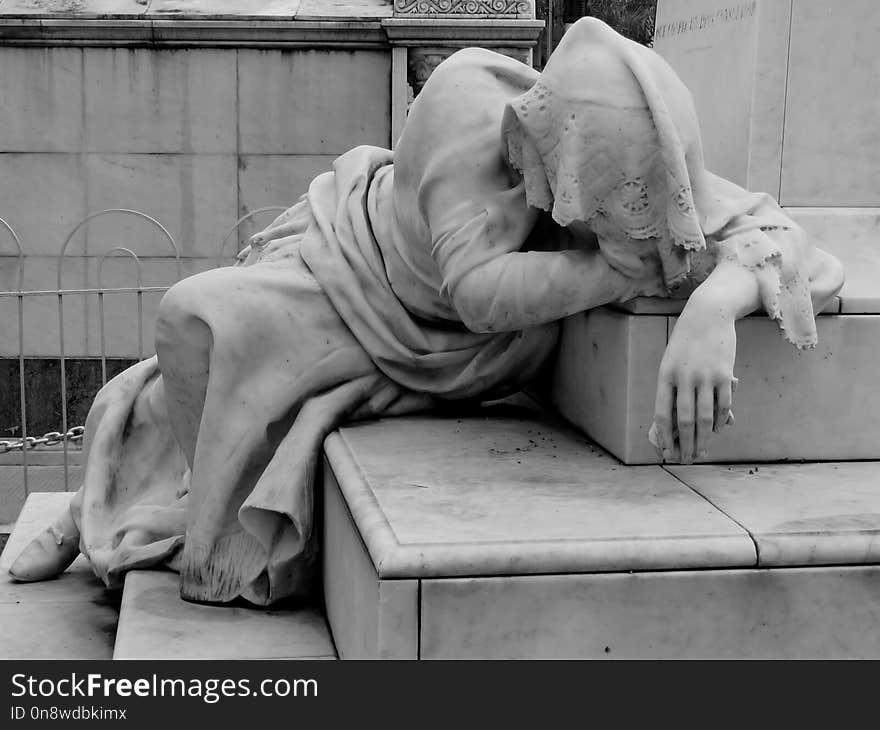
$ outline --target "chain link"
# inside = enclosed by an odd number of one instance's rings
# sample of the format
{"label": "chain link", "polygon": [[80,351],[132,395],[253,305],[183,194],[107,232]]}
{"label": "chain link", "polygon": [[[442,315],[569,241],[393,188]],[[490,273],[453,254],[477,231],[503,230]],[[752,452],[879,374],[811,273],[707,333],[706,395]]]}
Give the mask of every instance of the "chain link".
{"label": "chain link", "polygon": [[16,451],[30,450],[37,447],[55,445],[66,441],[68,442],[77,443],[82,441],[85,429],[84,426],[76,426],[71,428],[65,433],[56,431],[47,433],[40,437],[27,437],[23,439],[7,440],[0,440],[0,454]]}

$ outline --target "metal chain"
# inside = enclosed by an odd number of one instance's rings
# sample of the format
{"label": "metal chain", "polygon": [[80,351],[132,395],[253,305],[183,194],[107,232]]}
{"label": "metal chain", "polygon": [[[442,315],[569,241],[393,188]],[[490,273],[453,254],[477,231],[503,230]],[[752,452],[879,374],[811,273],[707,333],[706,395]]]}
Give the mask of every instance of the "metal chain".
{"label": "metal chain", "polygon": [[46,433],[41,438],[31,437],[27,437],[23,439],[7,440],[0,440],[0,454],[16,451],[29,450],[38,447],[55,445],[66,441],[76,443],[82,441],[85,429],[83,425],[70,428],[65,434],[57,431]]}

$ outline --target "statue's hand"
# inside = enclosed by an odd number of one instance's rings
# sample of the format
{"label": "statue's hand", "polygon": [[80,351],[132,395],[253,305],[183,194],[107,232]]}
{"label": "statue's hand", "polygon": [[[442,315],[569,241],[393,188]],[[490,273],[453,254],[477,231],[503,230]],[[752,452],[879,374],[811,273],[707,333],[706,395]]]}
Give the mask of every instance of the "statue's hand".
{"label": "statue's hand", "polygon": [[686,306],[674,329],[660,365],[654,418],[649,437],[666,462],[692,463],[694,459],[705,456],[710,433],[732,423],[731,402],[737,379],[733,375],[736,346],[735,319],[715,309],[697,306]]}

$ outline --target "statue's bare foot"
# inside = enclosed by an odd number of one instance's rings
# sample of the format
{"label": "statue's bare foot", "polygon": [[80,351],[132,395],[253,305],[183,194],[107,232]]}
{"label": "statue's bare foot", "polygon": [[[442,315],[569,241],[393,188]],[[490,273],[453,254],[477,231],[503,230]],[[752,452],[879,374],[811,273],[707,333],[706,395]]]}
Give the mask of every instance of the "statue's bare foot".
{"label": "statue's bare foot", "polygon": [[65,509],[55,522],[42,532],[27,545],[9,569],[9,575],[17,581],[30,582],[45,580],[61,573],[76,559],[80,552],[79,545],[80,534],[69,510]]}

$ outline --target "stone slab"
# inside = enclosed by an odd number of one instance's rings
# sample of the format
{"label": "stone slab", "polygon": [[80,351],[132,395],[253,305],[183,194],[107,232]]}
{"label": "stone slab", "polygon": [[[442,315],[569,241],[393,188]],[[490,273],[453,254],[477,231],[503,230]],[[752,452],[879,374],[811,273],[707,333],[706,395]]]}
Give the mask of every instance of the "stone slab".
{"label": "stone slab", "polygon": [[831,5],[821,0],[798,0],[792,4],[790,44],[780,198],[784,205],[829,206],[880,206],[880,129],[876,122],[880,112],[880,97],[872,92],[880,75],[880,58],[876,52],[877,39],[880,35],[880,6],[873,0],[849,0]]}
{"label": "stone slab", "polygon": [[337,650],[342,659],[418,659],[418,580],[381,580],[359,535],[331,469],[325,464],[323,488],[324,503],[322,559],[324,597],[328,620]]}
{"label": "stone slab", "polygon": [[[687,302],[685,299],[680,299],[656,297],[638,297],[624,302],[609,304],[610,309],[631,314],[676,316],[682,312]],[[835,296],[816,314],[841,314],[841,297]],[[748,316],[765,317],[765,312],[757,312]],[[874,313],[880,312],[880,302],[877,307]]]}
{"label": "stone slab", "polygon": [[0,657],[10,659],[37,658],[60,659],[109,659],[112,655],[113,640],[119,615],[118,592],[108,591],[92,571],[86,560],[81,556],[59,578],[37,583],[20,583],[10,580],[7,569],[31,539],[57,516],[69,503],[73,493],[34,493],[28,498],[0,559],[0,644]]}
{"label": "stone slab", "polygon": [[[79,154],[36,152],[0,152],[0,214],[16,231],[26,254],[57,255],[68,232],[87,214],[86,188],[83,184],[86,174],[85,166]],[[3,230],[0,234],[0,249],[5,254],[14,254],[18,252]],[[51,214],[47,214],[47,201],[51,201]]]}
{"label": "stone slab", "polygon": [[[235,155],[141,154],[94,154],[85,155],[87,199],[90,212],[113,208],[135,208],[159,220],[172,234],[181,257],[214,257],[228,229],[236,221],[237,199],[237,159]],[[126,245],[143,256],[168,256],[174,253],[165,237],[146,221],[122,214],[94,219],[88,226],[85,250],[82,241],[70,242],[70,253],[102,253],[116,245]]]}
{"label": "stone slab", "polygon": [[[748,181],[748,150],[751,127],[751,113],[755,82],[755,61],[758,38],[760,2],[738,0],[661,0],[658,5],[655,27],[654,49],[666,58],[692,92],[703,136],[703,146],[707,168],[745,187]],[[718,74],[723,68],[724,82],[720,84]]]}
{"label": "stone slab", "polygon": [[880,208],[814,207],[789,207],[785,211],[814,238],[818,246],[836,256],[844,265],[846,281],[840,293],[842,314],[880,313],[880,221]]}
{"label": "stone slab", "polygon": [[146,3],[135,0],[79,0],[74,4],[66,0],[0,0],[0,15],[21,15],[116,16],[182,17],[267,18],[291,19],[295,17],[358,18],[391,17],[393,4],[384,0],[249,0],[245,4],[239,0],[152,0]]}
{"label": "stone slab", "polygon": [[360,144],[369,144],[388,147],[390,138],[390,52],[382,51],[251,50],[243,49],[238,52],[239,137],[241,154],[339,155]]}
{"label": "stone slab", "polygon": [[3,100],[0,110],[0,150],[7,152],[65,152],[80,148],[83,138],[83,62],[81,49],[48,48],[36,53],[31,49],[16,47],[0,47],[0,96]]}
{"label": "stone slab", "polygon": [[668,470],[705,497],[745,528],[756,542],[760,567],[880,563],[880,462],[844,462],[794,465],[668,466]]}
{"label": "stone slab", "polygon": [[785,206],[880,206],[880,138],[875,121],[880,111],[877,95],[866,91],[874,87],[880,64],[875,52],[875,39],[880,29],[880,7],[872,0],[849,0],[832,6],[820,0],[658,0],[654,48],[667,59],[694,95],[708,167],[749,189],[769,192]]}
{"label": "stone slab", "polygon": [[814,350],[799,351],[782,339],[775,324],[766,319],[746,318],[737,324],[738,349],[735,373],[739,379],[733,407],[737,424],[712,437],[708,450],[712,461],[742,461],[879,459],[880,454],[880,391],[868,380],[875,367],[877,345],[880,340],[880,315],[841,315],[817,318],[819,344]]}
{"label": "stone slab", "polygon": [[537,573],[681,569],[755,565],[754,545],[742,528],[659,467],[627,468],[569,428],[526,409],[502,404],[460,417],[406,417],[343,427],[325,441],[327,459],[380,579]]}
{"label": "stone slab", "polygon": [[422,580],[420,641],[422,658],[612,658],[880,658],[880,634],[875,630],[880,616],[880,566],[834,568],[779,568],[771,570],[720,570],[615,574],[490,577]]}
{"label": "stone slab", "polygon": [[630,316],[604,307],[588,313],[567,318],[563,324],[561,338],[552,380],[552,401],[567,420],[581,428],[594,440],[626,463],[632,464],[656,462],[656,455],[647,438],[653,415],[657,373],[667,341],[668,317]]}
{"label": "stone slab", "polygon": [[177,153],[234,154],[237,149],[236,126],[236,54],[227,50],[203,49],[166,50],[135,48],[90,48],[83,50],[85,149],[91,152],[114,153]]}
{"label": "stone slab", "polygon": [[126,577],[113,657],[119,659],[332,659],[337,656],[323,614],[311,607],[261,609],[242,606],[214,606],[184,602],[179,595],[179,577],[176,573],[155,571],[130,571]]}
{"label": "stone slab", "polygon": [[[814,350],[799,351],[783,339],[775,323],[763,317],[747,317],[737,323],[737,355],[734,370],[739,382],[733,405],[737,425],[710,437],[707,461],[718,463],[747,461],[880,459],[880,392],[868,379],[875,369],[875,351],[880,338],[880,314],[819,316],[817,320],[819,343]],[[660,463],[646,436],[653,418],[656,381],[662,348],[654,345],[646,356],[647,335],[638,339],[627,336],[637,326],[647,331],[653,326],[656,340],[664,329],[664,317],[622,314],[598,315],[606,326],[599,334],[593,323],[597,313],[567,319],[557,364],[554,400],[563,415],[623,461],[632,464]],[[614,403],[610,419],[595,404],[604,387],[608,403]],[[593,383],[585,369],[599,374]]]}
{"label": "stone slab", "polygon": [[[239,212],[241,216],[251,211],[270,206],[290,207],[307,191],[313,179],[318,175],[331,170],[335,155],[241,155],[239,159],[238,181],[239,195]],[[281,213],[277,211],[264,214],[242,225],[240,232],[240,243],[245,244],[248,235],[254,234],[273,221]],[[235,242],[232,237],[226,245],[230,251]]]}

